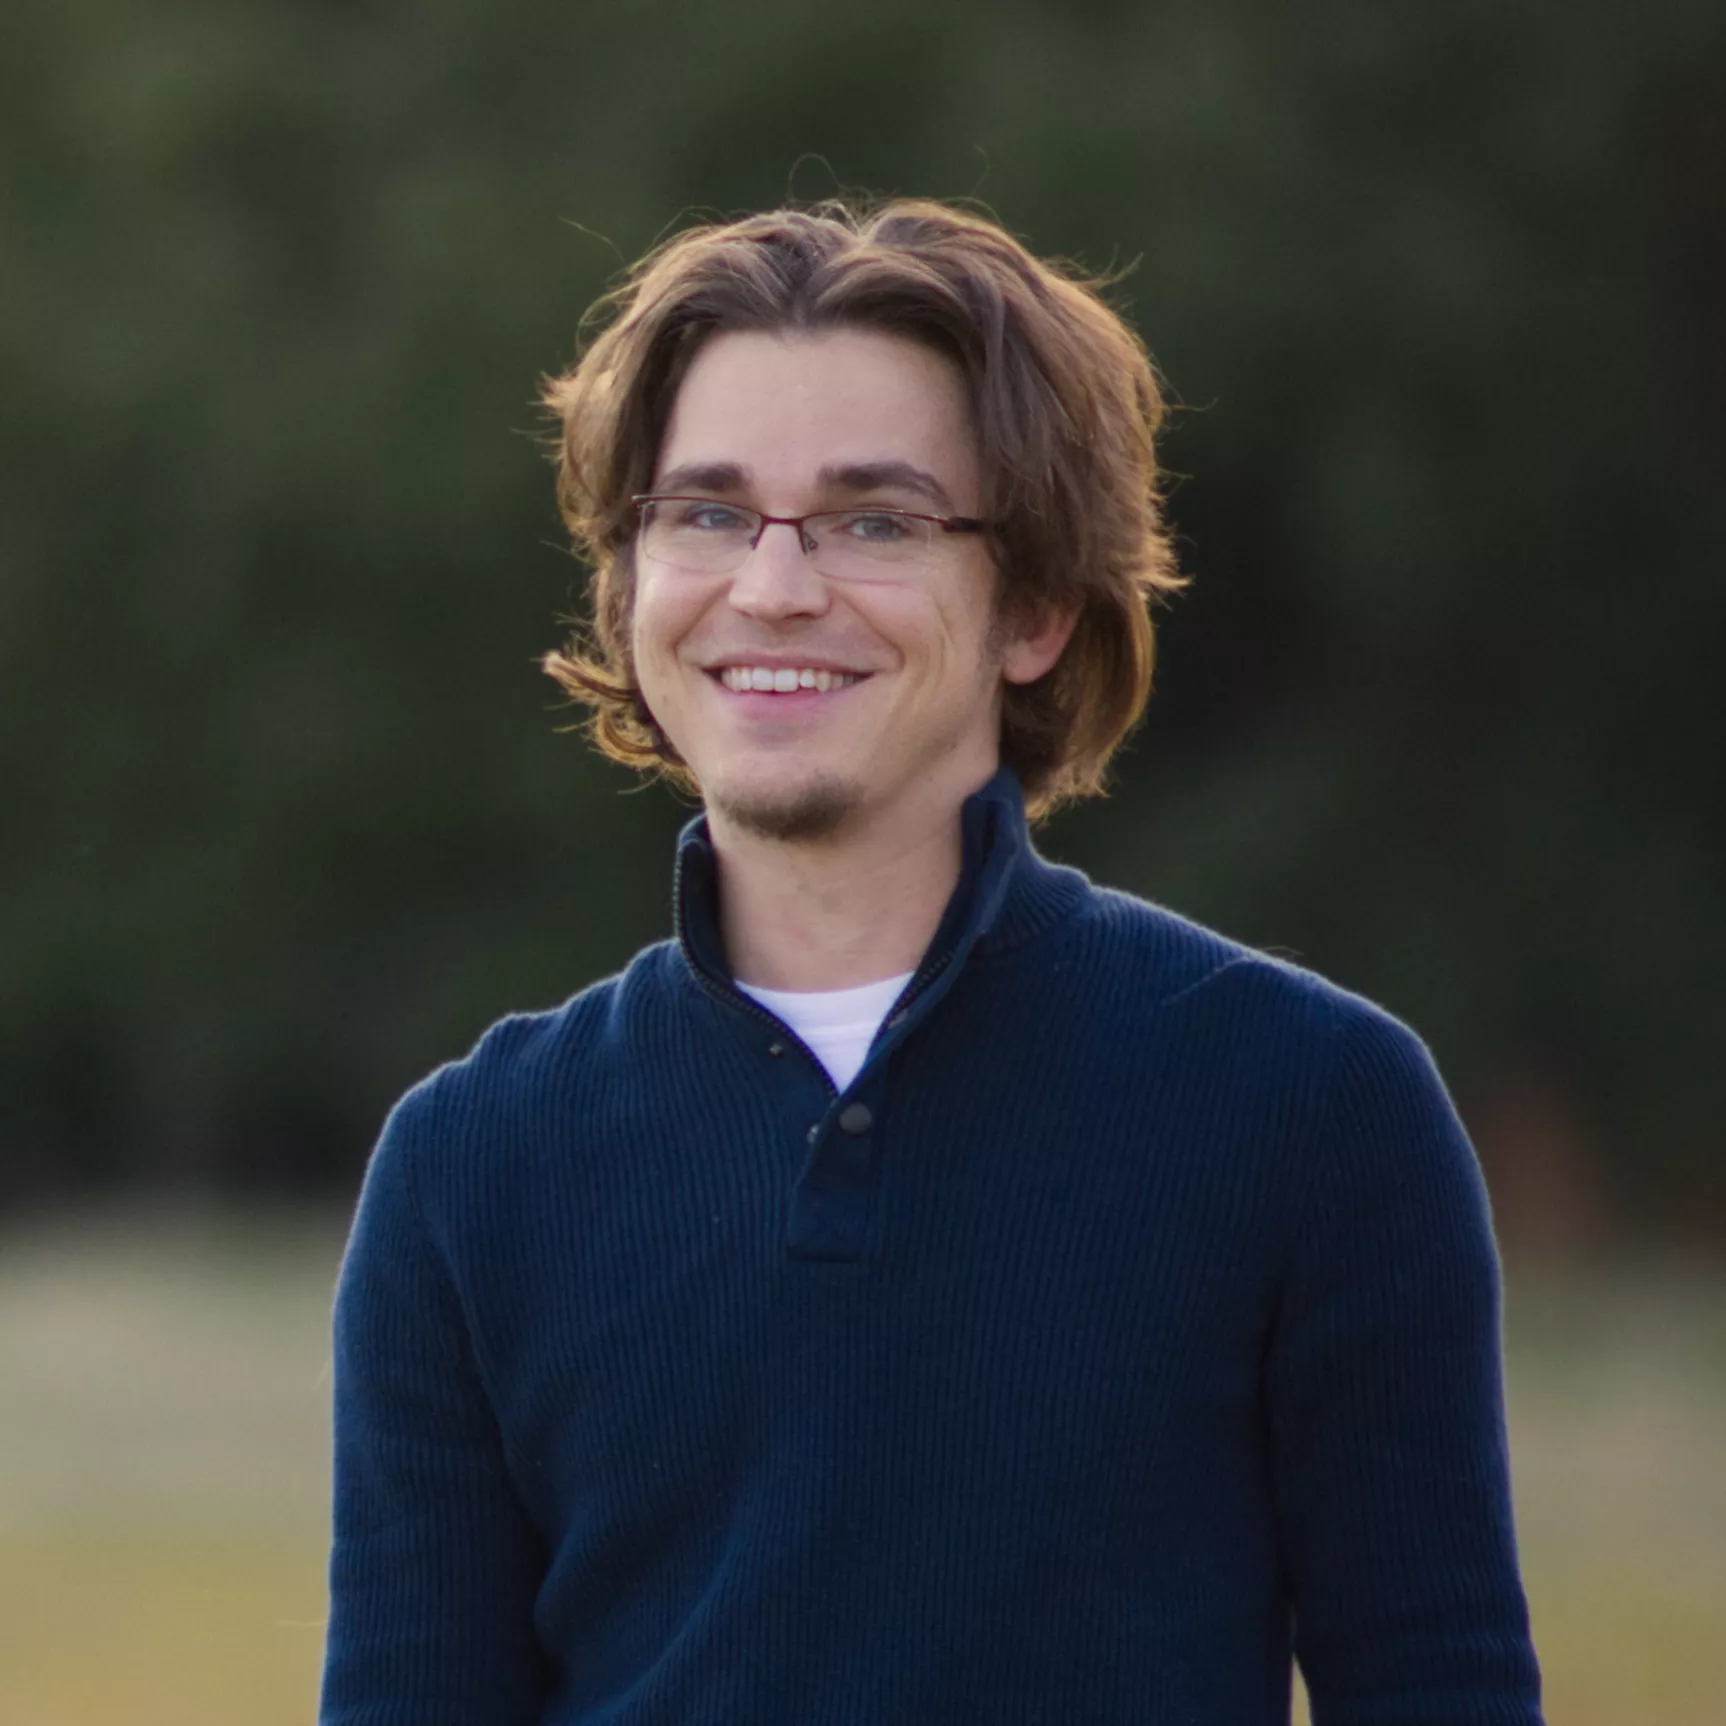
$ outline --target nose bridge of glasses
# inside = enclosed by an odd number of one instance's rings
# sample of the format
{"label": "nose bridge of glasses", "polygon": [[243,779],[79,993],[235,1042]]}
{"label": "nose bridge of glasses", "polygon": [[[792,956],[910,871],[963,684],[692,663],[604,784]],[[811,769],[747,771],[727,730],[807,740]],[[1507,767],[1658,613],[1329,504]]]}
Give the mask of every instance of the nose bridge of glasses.
{"label": "nose bridge of glasses", "polygon": [[[735,543],[735,551],[719,566],[730,572],[732,603],[751,610],[761,606],[776,612],[786,609],[805,611],[820,604],[825,587],[823,573],[814,566],[815,543],[803,518],[778,518],[757,513],[760,521],[752,535]],[[795,538],[776,546],[768,537],[768,529],[775,526],[793,529]]]}
{"label": "nose bridge of glasses", "polygon": [[778,525],[794,529],[800,550],[807,557],[817,550],[818,538],[808,525],[812,521],[819,519],[818,515],[809,515],[793,518],[777,517],[754,511],[758,518],[759,525],[748,543],[748,549],[752,552],[758,549],[769,527]]}

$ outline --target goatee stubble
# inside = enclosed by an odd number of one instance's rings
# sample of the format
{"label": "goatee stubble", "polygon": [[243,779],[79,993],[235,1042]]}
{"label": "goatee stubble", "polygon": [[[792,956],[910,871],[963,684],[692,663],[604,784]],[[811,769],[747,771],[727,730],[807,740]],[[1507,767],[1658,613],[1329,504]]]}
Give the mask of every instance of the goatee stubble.
{"label": "goatee stubble", "polygon": [[755,836],[784,843],[812,842],[832,837],[858,805],[861,797],[857,786],[836,777],[823,777],[777,795],[729,794],[722,789],[710,793],[707,800],[738,828]]}

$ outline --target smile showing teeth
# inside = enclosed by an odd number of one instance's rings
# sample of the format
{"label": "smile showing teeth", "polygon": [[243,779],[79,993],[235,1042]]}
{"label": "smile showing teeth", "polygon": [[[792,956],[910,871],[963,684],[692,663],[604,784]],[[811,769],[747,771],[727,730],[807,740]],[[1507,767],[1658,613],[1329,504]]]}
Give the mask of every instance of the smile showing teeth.
{"label": "smile showing teeth", "polygon": [[809,668],[796,669],[738,665],[727,665],[720,670],[719,677],[727,688],[736,691],[787,693],[803,689],[812,689],[823,692],[850,686],[858,681],[858,674]]}

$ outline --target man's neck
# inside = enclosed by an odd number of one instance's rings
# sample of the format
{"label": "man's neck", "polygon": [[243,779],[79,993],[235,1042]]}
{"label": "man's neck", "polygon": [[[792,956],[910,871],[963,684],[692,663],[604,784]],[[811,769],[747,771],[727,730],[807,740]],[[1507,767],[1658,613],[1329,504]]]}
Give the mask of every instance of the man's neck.
{"label": "man's neck", "polygon": [[914,971],[932,938],[961,872],[960,810],[953,806],[944,816],[898,824],[894,831],[841,835],[819,842],[787,844],[743,832],[710,813],[709,825],[718,862],[720,921],[728,959],[738,980],[766,988],[808,992],[848,988]]}

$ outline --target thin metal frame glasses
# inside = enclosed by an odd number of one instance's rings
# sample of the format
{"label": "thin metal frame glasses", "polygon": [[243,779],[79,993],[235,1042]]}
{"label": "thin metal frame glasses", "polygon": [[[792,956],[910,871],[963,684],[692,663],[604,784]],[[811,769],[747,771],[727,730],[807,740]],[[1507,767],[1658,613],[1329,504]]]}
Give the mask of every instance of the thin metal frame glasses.
{"label": "thin metal frame glasses", "polygon": [[932,515],[879,505],[820,511],[792,518],[771,516],[748,507],[701,496],[642,494],[632,497],[639,521],[638,544],[642,555],[667,568],[694,573],[727,573],[739,568],[771,525],[795,528],[802,549],[816,572],[833,579],[889,579],[914,575],[937,561],[945,536],[980,534],[989,524],[977,518]]}

